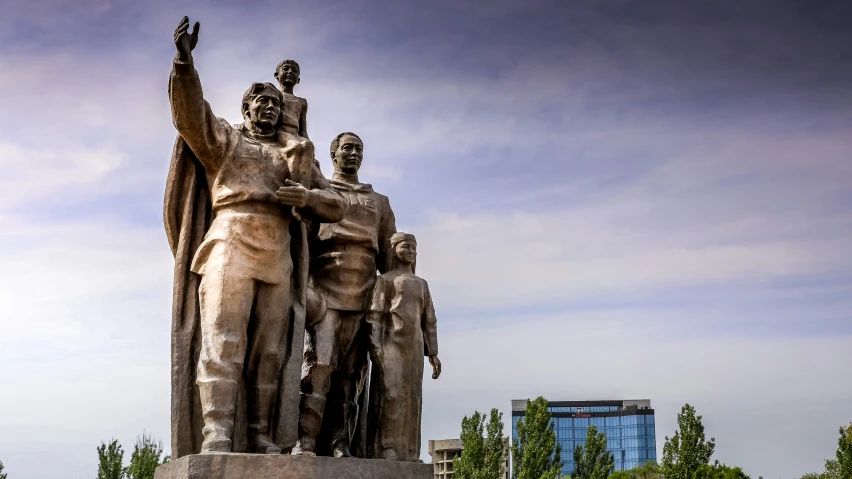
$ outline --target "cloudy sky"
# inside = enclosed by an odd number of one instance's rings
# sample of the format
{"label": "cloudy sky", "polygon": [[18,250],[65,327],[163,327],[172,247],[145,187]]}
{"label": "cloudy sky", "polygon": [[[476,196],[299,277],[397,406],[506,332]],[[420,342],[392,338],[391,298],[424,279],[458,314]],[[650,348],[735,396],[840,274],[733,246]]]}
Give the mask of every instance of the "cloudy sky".
{"label": "cloudy sky", "polygon": [[[0,456],[11,479],[88,478],[96,473],[96,445],[115,436],[129,449],[143,429],[166,441],[169,436],[169,327],[173,262],[162,226],[162,195],[174,136],[166,93],[174,48],[172,33],[183,14],[203,24],[195,58],[207,98],[217,115],[238,123],[240,94],[253,81],[270,81],[278,60],[295,57],[302,66],[302,82],[295,92],[309,100],[309,132],[321,153],[338,131],[357,131],[366,142],[362,179],[390,197],[400,229],[419,236],[419,273],[429,281],[436,301],[444,376],[424,383],[424,439],[457,437],[462,415],[497,407],[509,414],[510,400],[544,395],[552,400],[650,398],[656,411],[659,456],[683,402],[694,404],[718,445],[714,459],[744,468],[752,477],[791,478],[819,469],[835,450],[838,427],[852,419],[852,4],[840,1],[584,1],[390,2],[165,2],[31,0],[0,5],[0,317]],[[329,158],[320,156],[324,172],[332,171]]]}

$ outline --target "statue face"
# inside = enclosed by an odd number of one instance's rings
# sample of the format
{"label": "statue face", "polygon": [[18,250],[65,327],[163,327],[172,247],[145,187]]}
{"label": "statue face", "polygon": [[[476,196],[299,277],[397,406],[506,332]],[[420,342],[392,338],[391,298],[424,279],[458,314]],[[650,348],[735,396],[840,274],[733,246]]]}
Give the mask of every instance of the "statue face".
{"label": "statue face", "polygon": [[340,140],[334,153],[333,162],[336,169],[345,173],[354,174],[359,170],[363,159],[363,146],[361,141],[356,137],[349,135],[344,135]]}
{"label": "statue face", "polygon": [[412,264],[415,262],[417,254],[416,247],[416,243],[409,240],[404,240],[398,244],[395,248],[395,253],[398,259],[404,264]]}
{"label": "statue face", "polygon": [[278,121],[281,111],[281,106],[277,94],[273,94],[267,90],[256,95],[249,102],[247,110],[249,120],[257,126],[264,128],[274,128]]}
{"label": "statue face", "polygon": [[300,80],[300,71],[298,65],[289,62],[282,65],[278,72],[278,78],[281,85],[288,85],[292,86],[298,84]]}

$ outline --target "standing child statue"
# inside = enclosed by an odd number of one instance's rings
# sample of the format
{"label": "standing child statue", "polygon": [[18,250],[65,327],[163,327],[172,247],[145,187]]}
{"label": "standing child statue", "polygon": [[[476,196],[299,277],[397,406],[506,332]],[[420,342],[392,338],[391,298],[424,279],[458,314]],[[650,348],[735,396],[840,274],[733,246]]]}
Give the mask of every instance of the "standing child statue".
{"label": "standing child statue", "polygon": [[295,85],[300,82],[300,68],[297,61],[288,59],[280,62],[275,71],[275,77],[278,81],[283,97],[283,101],[281,107],[281,114],[283,119],[284,129],[287,133],[304,138],[308,138],[306,119],[308,105],[306,99],[295,95],[294,92]]}
{"label": "standing child statue", "polygon": [[406,461],[419,461],[421,440],[422,387],[424,363],[423,357],[427,356],[433,368],[432,378],[437,379],[441,372],[441,364],[438,358],[437,323],[433,304],[427,282],[414,274],[416,259],[416,239],[412,234],[396,233],[391,238],[393,257],[390,270],[377,278],[367,309],[367,321],[370,327],[370,355],[373,366],[371,382],[367,434],[367,457]]}

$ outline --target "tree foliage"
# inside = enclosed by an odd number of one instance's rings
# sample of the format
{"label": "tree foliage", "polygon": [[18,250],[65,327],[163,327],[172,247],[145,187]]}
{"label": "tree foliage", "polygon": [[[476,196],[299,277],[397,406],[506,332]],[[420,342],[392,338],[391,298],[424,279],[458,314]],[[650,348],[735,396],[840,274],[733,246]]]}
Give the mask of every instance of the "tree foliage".
{"label": "tree foliage", "polygon": [[800,479],[846,479],[840,475],[839,471],[839,467],[837,461],[829,459],[825,461],[825,470],[820,473],[807,473],[800,477]]}
{"label": "tree foliage", "polygon": [[99,461],[97,479],[123,479],[124,471],[122,467],[124,452],[118,440],[112,439],[108,445],[102,442],[97,449],[98,457]]}
{"label": "tree foliage", "polygon": [[829,459],[825,461],[824,471],[820,473],[808,473],[800,477],[800,479],[843,479],[852,478],[852,422],[848,426],[840,428],[840,433],[838,441],[838,446],[835,455],[835,459]]}
{"label": "tree foliage", "polygon": [[750,476],[746,475],[740,467],[730,467],[716,461],[713,465],[705,464],[699,466],[694,475],[694,479],[750,479]]}
{"label": "tree foliage", "polygon": [[572,474],[572,479],[607,479],[614,468],[614,456],[606,449],[607,443],[607,438],[603,432],[598,432],[595,425],[590,425],[587,430],[587,437],[584,445],[576,447],[573,454],[575,464],[575,468]]}
{"label": "tree foliage", "polygon": [[[848,426],[840,428],[840,436],[838,440],[838,447],[836,453],[836,474],[842,478],[852,478],[852,422]],[[828,472],[828,460],[825,467]]]}
{"label": "tree foliage", "polygon": [[[155,440],[149,435],[143,432],[142,436],[138,438],[131,456],[130,463],[127,467],[123,467],[124,451],[118,440],[113,439],[107,444],[103,442],[97,449],[99,463],[98,468],[97,479],[153,479],[156,467],[169,461],[171,456],[166,456],[161,459],[163,448],[161,443]],[[1,475],[0,479],[5,479]]]}
{"label": "tree foliage", "polygon": [[708,465],[715,448],[715,439],[711,437],[710,441],[705,441],[705,434],[701,416],[696,416],[694,408],[686,403],[678,415],[678,429],[671,438],[666,436],[663,450],[662,471],[666,479],[692,479],[702,465]]}
{"label": "tree foliage", "polygon": [[4,470],[4,466],[2,461],[0,461],[0,479],[7,479],[7,475],[9,474],[3,472]]}
{"label": "tree foliage", "polygon": [[156,468],[170,459],[167,455],[162,462],[161,457],[163,450],[162,444],[158,441],[153,440],[151,436],[143,432],[142,436],[138,438],[131,457],[129,466],[124,470],[124,474],[127,479],[153,479]]}
{"label": "tree foliage", "polygon": [[608,479],[662,479],[662,474],[659,465],[653,461],[648,461],[643,464],[626,471],[616,471],[611,474]]}
{"label": "tree foliage", "polygon": [[550,414],[547,409],[547,400],[541,396],[532,401],[528,400],[525,416],[519,419],[516,426],[517,437],[512,446],[512,471],[514,479],[558,479],[563,464],[561,457],[561,446],[556,440],[556,436]]}
{"label": "tree foliage", "polygon": [[505,445],[502,433],[504,427],[501,414],[496,408],[491,410],[486,435],[485,416],[477,411],[469,418],[465,416],[462,421],[461,439],[463,447],[462,455],[453,459],[453,474],[456,479],[500,479],[503,474],[503,467],[505,459]]}

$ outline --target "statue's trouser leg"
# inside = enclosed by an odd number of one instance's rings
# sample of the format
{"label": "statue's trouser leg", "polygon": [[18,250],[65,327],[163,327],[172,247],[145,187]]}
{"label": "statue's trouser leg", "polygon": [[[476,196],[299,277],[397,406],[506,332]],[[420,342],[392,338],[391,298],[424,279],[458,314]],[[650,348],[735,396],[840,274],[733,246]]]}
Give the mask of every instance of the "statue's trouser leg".
{"label": "statue's trouser leg", "polygon": [[204,425],[202,432],[204,437],[201,452],[231,452],[233,445],[233,436],[237,383],[242,373],[247,344],[246,331],[256,292],[256,281],[248,277],[225,274],[226,268],[211,269],[202,276],[199,287],[201,339],[201,347],[197,375]]}
{"label": "statue's trouser leg", "polygon": [[338,329],[338,356],[337,367],[332,379],[327,396],[329,403],[327,410],[327,429],[330,433],[329,441],[334,455],[339,456],[351,456],[350,445],[358,412],[357,398],[367,362],[367,338],[364,333],[364,312],[340,312],[341,319]]}
{"label": "statue's trouser leg", "polygon": [[298,450],[303,453],[316,453],[316,440],[320,434],[326,403],[326,397],[332,372],[333,353],[335,349],[335,328],[338,317],[333,310],[328,310],[323,319],[306,328],[306,344],[303,376],[301,381],[299,433],[299,439]]}
{"label": "statue's trouser leg", "polygon": [[291,303],[289,281],[273,285],[264,283],[258,284],[253,323],[249,329],[253,334],[250,340],[246,368],[249,384],[247,388],[248,398],[248,405],[247,409],[250,445],[255,452],[279,454],[281,450],[273,441],[270,432],[270,423],[279,385],[288,326],[289,314]]}

